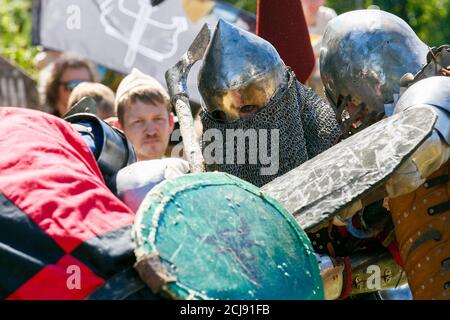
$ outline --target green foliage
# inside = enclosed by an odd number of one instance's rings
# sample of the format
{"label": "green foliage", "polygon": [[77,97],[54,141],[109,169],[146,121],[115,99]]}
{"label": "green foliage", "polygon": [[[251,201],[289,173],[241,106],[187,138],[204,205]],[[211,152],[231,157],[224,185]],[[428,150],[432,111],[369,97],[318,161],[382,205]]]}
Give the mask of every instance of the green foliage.
{"label": "green foliage", "polygon": [[[450,0],[327,0],[326,5],[334,9],[339,14],[352,10],[367,8],[372,5],[376,5],[381,9],[392,13],[400,17],[408,23],[422,40],[430,46],[436,46],[450,43]],[[255,13],[257,0],[222,0],[232,4],[239,8]],[[271,0],[262,0],[265,1],[273,1]]]}
{"label": "green foliage", "polygon": [[256,13],[257,0],[222,0],[223,2],[227,2],[231,4],[240,9],[241,9],[254,13]]}
{"label": "green foliage", "polygon": [[[327,0],[326,5],[335,9],[338,14],[351,10],[367,8],[372,5],[376,5],[381,9],[392,13],[400,17],[407,22],[424,42],[431,46],[436,46],[450,42],[450,0],[355,0]],[[230,3],[239,8],[255,13],[257,0],[221,0]],[[274,0],[262,0],[265,1],[276,1]]]}
{"label": "green foliage", "polygon": [[407,22],[424,42],[431,46],[436,46],[450,42],[450,0],[398,0],[394,1],[390,0],[328,0],[327,5],[335,9],[338,14],[351,10],[359,8],[366,8],[371,5],[376,5],[381,9],[392,13],[400,17]]}
{"label": "green foliage", "polygon": [[[434,46],[450,42],[450,0],[334,0],[327,0],[326,5],[332,7],[339,13],[360,8],[366,8],[371,5],[376,5],[383,9],[399,16],[407,22],[415,31],[424,42],[431,46]],[[36,47],[31,46],[31,29],[32,25],[31,14],[32,0],[0,0],[0,54],[11,60],[21,67],[32,76],[36,78],[36,71],[33,67],[33,59],[38,51]],[[222,0],[244,10],[255,13],[257,2],[256,0]],[[263,0],[266,1],[277,1],[275,0]]]}
{"label": "green foliage", "polygon": [[18,65],[33,77],[36,77],[36,72],[33,66],[33,59],[37,52],[37,48],[31,45],[31,30],[32,26],[31,15],[32,0],[0,0],[0,54]]}
{"label": "green foliage", "polygon": [[450,43],[450,0],[428,0],[426,1],[414,0],[407,1],[405,12],[408,14],[404,19],[408,22],[417,33],[421,39],[431,46],[436,46]]}

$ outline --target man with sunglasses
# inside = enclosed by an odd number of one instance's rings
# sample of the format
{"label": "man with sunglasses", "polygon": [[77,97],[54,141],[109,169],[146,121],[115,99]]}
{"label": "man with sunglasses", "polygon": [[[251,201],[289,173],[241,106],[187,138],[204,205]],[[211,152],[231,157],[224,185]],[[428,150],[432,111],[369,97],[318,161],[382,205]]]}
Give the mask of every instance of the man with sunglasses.
{"label": "man with sunglasses", "polygon": [[44,72],[48,72],[40,79],[45,79],[41,85],[42,86],[41,91],[43,95],[41,102],[49,108],[49,112],[55,115],[60,116],[64,115],[67,110],[68,101],[71,91],[79,84],[85,82],[98,82],[98,75],[93,65],[86,59],[72,55],[63,55],[48,67]]}

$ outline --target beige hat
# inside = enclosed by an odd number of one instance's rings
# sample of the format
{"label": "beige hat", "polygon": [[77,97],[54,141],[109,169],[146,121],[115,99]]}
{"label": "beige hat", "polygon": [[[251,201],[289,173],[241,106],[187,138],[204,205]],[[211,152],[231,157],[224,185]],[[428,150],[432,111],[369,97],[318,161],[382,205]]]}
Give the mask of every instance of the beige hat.
{"label": "beige hat", "polygon": [[124,95],[139,88],[148,87],[155,89],[159,91],[163,94],[169,99],[168,94],[166,90],[159,81],[152,77],[143,73],[134,67],[130,74],[125,77],[121,82],[116,92],[115,107],[117,112],[117,107],[119,102]]}
{"label": "beige hat", "polygon": [[186,13],[186,15],[193,23],[197,23],[200,19],[208,15],[212,10],[215,6],[215,5],[214,1],[210,0],[182,0],[182,5]]}

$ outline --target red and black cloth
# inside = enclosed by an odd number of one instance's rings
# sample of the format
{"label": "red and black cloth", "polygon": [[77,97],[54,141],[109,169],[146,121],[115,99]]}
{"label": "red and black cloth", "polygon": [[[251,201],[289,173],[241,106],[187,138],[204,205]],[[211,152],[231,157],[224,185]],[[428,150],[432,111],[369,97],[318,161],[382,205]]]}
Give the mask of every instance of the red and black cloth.
{"label": "red and black cloth", "polygon": [[[135,214],[110,192],[104,182],[93,155],[78,133],[66,122],[53,116],[27,109],[2,107],[0,113],[0,299],[85,299],[90,297],[105,298],[126,298],[133,292],[143,288],[132,267],[135,261],[130,232]],[[79,272],[79,286],[71,286],[71,276]]]}

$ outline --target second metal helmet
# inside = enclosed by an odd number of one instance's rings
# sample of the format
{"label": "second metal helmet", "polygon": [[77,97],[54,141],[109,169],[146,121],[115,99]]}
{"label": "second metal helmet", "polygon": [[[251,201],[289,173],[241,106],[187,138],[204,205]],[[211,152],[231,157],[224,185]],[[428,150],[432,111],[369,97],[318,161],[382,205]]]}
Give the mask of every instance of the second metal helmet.
{"label": "second metal helmet", "polygon": [[266,104],[272,96],[286,81],[286,69],[284,63],[275,49],[270,43],[255,35],[234,26],[220,19],[205,57],[203,65],[199,73],[198,84],[200,93],[205,103],[207,112],[224,120],[236,120],[257,111]]}
{"label": "second metal helmet", "polygon": [[[408,24],[400,18],[387,12],[379,10],[356,10],[341,15],[329,22],[324,35],[320,55],[320,69],[322,79],[328,99],[335,107],[346,98],[350,98],[353,105],[353,110],[361,113],[367,125],[378,120],[384,113],[384,105],[393,102],[394,94],[398,93],[402,76],[409,72],[415,74],[426,62],[428,47],[417,36]],[[356,121],[355,117],[347,113],[347,121]]]}

